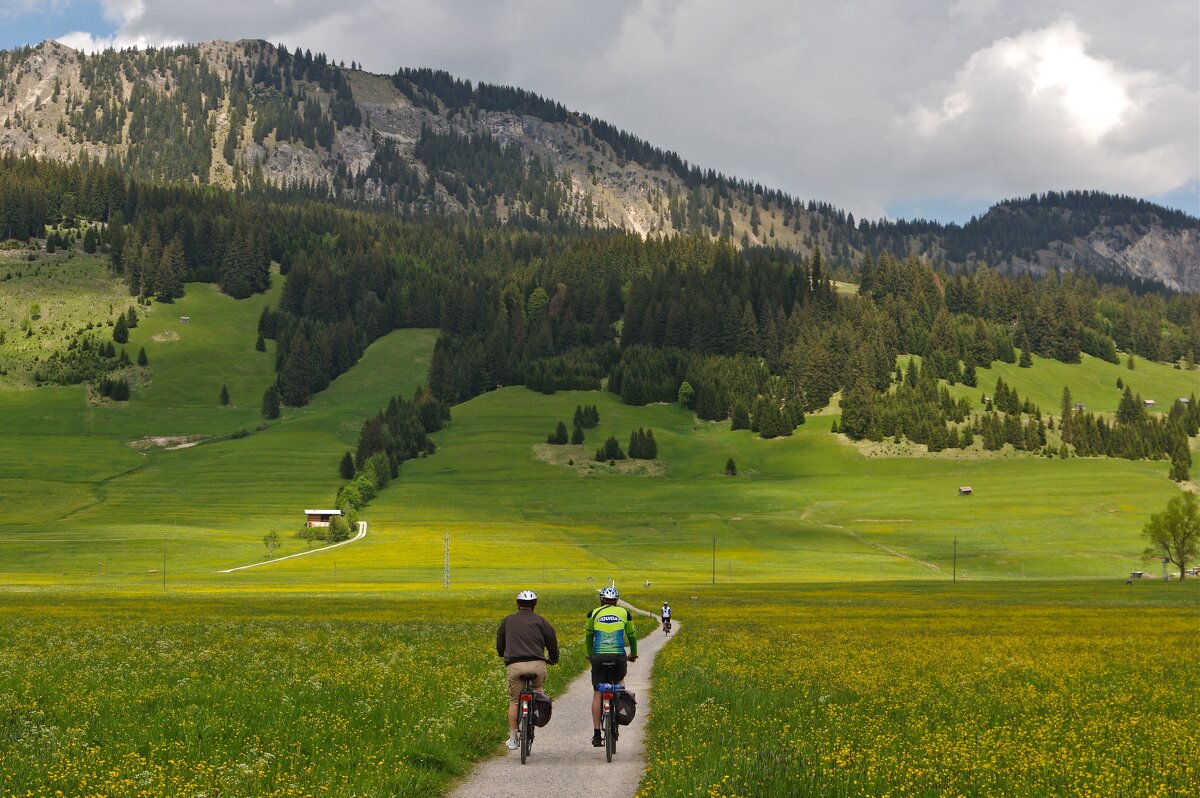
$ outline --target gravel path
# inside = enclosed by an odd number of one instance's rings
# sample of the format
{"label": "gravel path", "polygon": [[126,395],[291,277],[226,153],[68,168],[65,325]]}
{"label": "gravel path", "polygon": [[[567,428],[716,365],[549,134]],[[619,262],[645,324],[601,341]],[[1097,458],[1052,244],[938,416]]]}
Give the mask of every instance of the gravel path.
{"label": "gravel path", "polygon": [[[604,748],[592,748],[590,707],[593,693],[588,670],[570,683],[566,691],[554,699],[553,719],[547,726],[537,730],[529,760],[523,767],[518,752],[502,749],[504,753],[481,763],[449,794],[449,798],[570,798],[574,796],[621,798],[634,795],[645,768],[643,736],[650,708],[650,673],[658,650],[670,639],[658,628],[639,641],[639,658],[629,665],[625,686],[637,695],[638,707],[637,716],[631,726],[622,727],[613,763],[606,763]],[[655,616],[621,602],[625,606],[644,615]],[[672,638],[680,627],[677,622],[673,628]],[[571,632],[560,629],[560,636]],[[497,713],[503,713],[503,707],[497,707]]]}

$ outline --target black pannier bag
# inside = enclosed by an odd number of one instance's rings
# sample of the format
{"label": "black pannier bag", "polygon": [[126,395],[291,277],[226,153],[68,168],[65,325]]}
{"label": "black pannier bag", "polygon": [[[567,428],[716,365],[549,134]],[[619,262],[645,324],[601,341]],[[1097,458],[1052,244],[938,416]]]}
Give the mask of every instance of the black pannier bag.
{"label": "black pannier bag", "polygon": [[535,726],[540,727],[544,727],[549,723],[552,713],[552,702],[550,698],[544,694],[539,692],[533,692],[533,698],[532,719]]}
{"label": "black pannier bag", "polygon": [[627,725],[631,724],[636,714],[636,698],[634,693],[627,691],[622,691],[617,694],[616,703],[616,711],[615,718],[618,724],[623,725]]}

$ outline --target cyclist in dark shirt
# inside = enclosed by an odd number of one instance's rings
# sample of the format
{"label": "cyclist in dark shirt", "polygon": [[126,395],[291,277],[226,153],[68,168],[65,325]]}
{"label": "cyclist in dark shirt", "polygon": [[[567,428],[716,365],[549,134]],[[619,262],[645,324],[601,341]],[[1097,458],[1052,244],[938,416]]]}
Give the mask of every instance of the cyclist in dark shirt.
{"label": "cyclist in dark shirt", "polygon": [[506,666],[509,697],[508,717],[509,723],[509,735],[506,745],[512,751],[518,747],[517,736],[518,704],[524,676],[533,675],[532,687],[540,690],[546,679],[546,665],[556,665],[559,659],[559,649],[555,630],[546,620],[533,612],[538,600],[535,592],[526,590],[517,595],[517,611],[505,617],[498,627],[496,641],[496,653],[503,658]]}

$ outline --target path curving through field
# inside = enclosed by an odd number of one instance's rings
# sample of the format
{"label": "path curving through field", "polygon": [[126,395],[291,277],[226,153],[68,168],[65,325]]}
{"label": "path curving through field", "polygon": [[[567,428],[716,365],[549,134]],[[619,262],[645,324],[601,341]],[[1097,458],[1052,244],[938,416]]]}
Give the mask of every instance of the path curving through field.
{"label": "path curving through field", "polygon": [[[537,730],[528,764],[521,765],[518,751],[503,750],[502,754],[482,762],[448,794],[448,798],[570,798],[574,796],[593,798],[633,798],[645,768],[644,732],[651,705],[650,673],[658,651],[673,636],[665,636],[658,626],[644,639],[640,639],[638,660],[629,664],[625,686],[637,696],[637,716],[631,725],[622,728],[613,762],[606,762],[604,749],[592,747],[591,701],[593,693],[588,670],[571,682],[563,693],[555,698],[552,720],[546,727]],[[558,629],[560,639],[573,633],[582,634],[582,618],[578,629]],[[631,611],[657,619],[655,615],[621,601]],[[502,717],[504,706],[496,706],[497,715]],[[504,739],[497,739],[498,748]],[[681,627],[675,622],[674,631]]]}
{"label": "path curving through field", "polygon": [[290,559],[314,554],[350,544],[365,537],[367,532],[367,523],[363,521],[358,521],[358,534],[349,539],[325,546],[265,561],[218,571],[218,573],[229,573],[279,562]]}

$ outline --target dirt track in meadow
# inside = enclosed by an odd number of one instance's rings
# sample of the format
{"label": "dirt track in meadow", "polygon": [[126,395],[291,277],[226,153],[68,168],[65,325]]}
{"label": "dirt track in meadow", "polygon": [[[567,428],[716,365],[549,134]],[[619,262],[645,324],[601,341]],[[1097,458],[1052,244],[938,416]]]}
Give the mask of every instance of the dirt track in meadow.
{"label": "dirt track in meadow", "polygon": [[[657,653],[669,638],[658,628],[639,641],[638,660],[629,664],[625,686],[637,696],[637,716],[630,726],[622,727],[613,762],[606,762],[604,749],[591,746],[592,725],[590,711],[593,691],[588,670],[572,681],[561,695],[555,698],[552,720],[546,727],[538,729],[527,765],[520,764],[519,751],[503,749],[503,739],[496,740],[500,754],[482,762],[448,794],[450,798],[571,798],[575,796],[622,798],[634,795],[645,768],[644,729],[651,707],[650,673]],[[657,617],[632,607],[636,612]]]}

